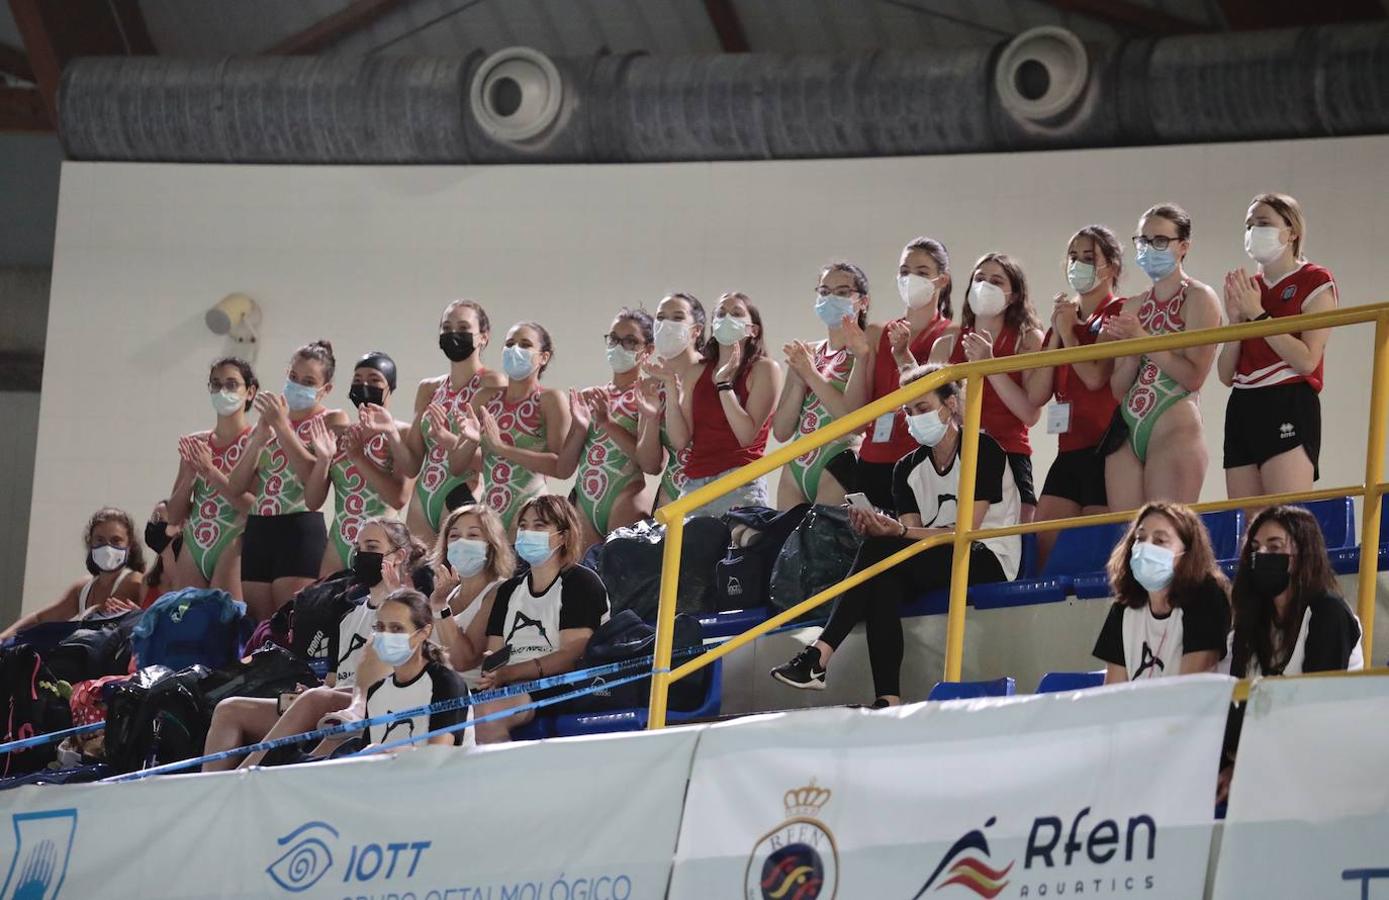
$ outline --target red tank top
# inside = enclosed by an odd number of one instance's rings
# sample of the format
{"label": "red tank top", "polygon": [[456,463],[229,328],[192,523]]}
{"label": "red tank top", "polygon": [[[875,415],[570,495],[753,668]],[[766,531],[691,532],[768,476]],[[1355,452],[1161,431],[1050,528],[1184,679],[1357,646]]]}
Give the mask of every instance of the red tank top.
{"label": "red tank top", "polygon": [[[1058,435],[1058,449],[1063,452],[1093,448],[1098,445],[1110,423],[1118,403],[1107,382],[1094,390],[1089,389],[1074,371],[1071,365],[1056,368],[1054,382],[1054,395],[1057,401],[1070,404],[1069,429]],[[1074,334],[1080,345],[1091,345],[1097,341],[1102,321],[1122,311],[1124,300],[1110,294],[1103,299],[1092,315],[1075,327]],[[1047,341],[1052,336],[1048,330]]]}
{"label": "red tank top", "polygon": [[[1008,408],[995,391],[991,383],[986,379],[982,404],[981,423],[983,431],[995,439],[1006,453],[1032,455],[1027,428]],[[1018,334],[1012,327],[1005,326],[992,344],[994,357],[1013,355],[1017,350]],[[952,365],[966,362],[962,339],[974,329],[962,328],[949,359]],[[1023,381],[1023,372],[1014,372],[1009,375],[1019,386]]]}
{"label": "red tank top", "polygon": [[[712,377],[718,363],[712,362],[705,365],[694,387],[692,398],[693,419],[690,454],[683,473],[690,478],[704,478],[738,468],[762,457],[770,430],[771,415],[763,422],[755,439],[750,446],[742,446],[729,423]],[[735,383],[735,395],[746,409],[750,368]]]}
{"label": "red tank top", "polygon": [[[1302,382],[1310,384],[1318,393],[1322,389],[1324,356],[1310,375],[1299,374],[1271,348],[1264,338],[1242,340],[1233,385],[1234,389],[1247,389]],[[1261,290],[1261,306],[1272,318],[1299,315],[1306,303],[1326,290],[1336,293],[1333,276],[1326,268],[1309,263],[1305,263],[1271,285],[1267,284],[1262,273],[1254,277]]]}
{"label": "red tank top", "polygon": [[[873,439],[876,423],[870,421],[865,431],[865,438],[858,453],[863,461],[873,463],[894,463],[920,446],[908,432],[904,413],[899,409],[894,412],[890,439],[876,443]],[[876,400],[900,389],[900,372],[892,354],[886,324],[882,330],[876,354],[870,400]],[[918,361],[926,360],[934,343],[950,325],[950,320],[938,314],[908,346],[912,354]]]}

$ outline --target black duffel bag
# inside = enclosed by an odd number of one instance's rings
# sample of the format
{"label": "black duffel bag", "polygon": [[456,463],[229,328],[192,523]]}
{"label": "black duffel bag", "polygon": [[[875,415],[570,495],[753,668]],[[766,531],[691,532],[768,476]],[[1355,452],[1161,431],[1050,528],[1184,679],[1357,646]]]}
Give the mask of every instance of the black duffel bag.
{"label": "black duffel bag", "polygon": [[[594,632],[578,665],[581,670],[653,655],[655,650],[655,628],[644,622],[630,609],[615,614]],[[578,713],[594,713],[647,707],[652,683],[648,677],[609,688],[605,687],[569,701],[565,710]],[[706,668],[671,685],[668,707],[673,710],[687,711],[699,708],[703,702],[711,672]],[[690,657],[678,655],[681,649],[702,646],[702,629],[697,618],[686,614],[677,614],[675,621],[672,668]],[[600,676],[568,686],[570,690],[601,685],[649,670],[649,665]]]}
{"label": "black duffel bag", "polygon": [[[607,590],[611,611],[632,610],[641,620],[654,621],[658,609],[665,527],[647,521],[614,531],[608,538],[598,559],[598,572]],[[677,600],[677,611],[697,614],[713,612],[715,608],[715,566],[728,549],[729,527],[717,517],[692,517],[685,522]]]}

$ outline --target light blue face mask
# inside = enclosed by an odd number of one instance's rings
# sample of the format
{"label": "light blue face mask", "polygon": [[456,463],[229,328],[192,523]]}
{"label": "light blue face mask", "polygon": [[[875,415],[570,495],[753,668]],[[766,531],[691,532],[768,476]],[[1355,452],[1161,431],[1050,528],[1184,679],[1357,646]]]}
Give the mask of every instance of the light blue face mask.
{"label": "light blue face mask", "polygon": [[505,348],[502,355],[502,367],[508,378],[514,380],[524,380],[530,376],[536,367],[532,351],[517,345],[513,345]]}
{"label": "light blue face mask", "polygon": [[1173,551],[1148,542],[1135,542],[1131,548],[1130,569],[1136,581],[1149,593],[1165,589],[1173,581],[1175,555]]}
{"label": "light blue face mask", "polygon": [[318,402],[318,389],[313,387],[301,385],[291,380],[287,380],[283,392],[288,408],[292,411],[300,412],[313,408]]}
{"label": "light blue face mask", "polygon": [[544,531],[520,530],[516,538],[515,547],[519,556],[533,567],[541,565],[551,558],[557,548],[550,547],[550,533]]}
{"label": "light blue face mask", "polygon": [[833,295],[817,295],[815,310],[818,317],[827,327],[840,327],[846,317],[852,318],[854,314],[854,305],[852,299],[844,298]]}
{"label": "light blue face mask", "polygon": [[373,635],[373,650],[381,661],[392,667],[399,666],[408,660],[414,654],[409,640],[413,633],[400,633],[378,632]]}
{"label": "light blue face mask", "polygon": [[446,550],[447,559],[457,574],[463,577],[470,577],[479,573],[486,564],[488,545],[485,541],[461,538],[449,543]]}
{"label": "light blue face mask", "polygon": [[1165,250],[1159,250],[1149,245],[1140,245],[1137,251],[1135,260],[1138,266],[1155,282],[1160,280],[1173,272],[1177,267],[1178,263],[1175,251],[1171,245]]}

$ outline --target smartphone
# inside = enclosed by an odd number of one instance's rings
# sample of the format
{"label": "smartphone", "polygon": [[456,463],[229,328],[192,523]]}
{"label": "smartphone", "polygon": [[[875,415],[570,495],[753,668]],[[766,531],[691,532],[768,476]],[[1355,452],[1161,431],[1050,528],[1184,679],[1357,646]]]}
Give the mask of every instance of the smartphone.
{"label": "smartphone", "polygon": [[845,499],[849,506],[865,512],[873,512],[874,508],[863,492],[853,492],[845,495]]}
{"label": "smartphone", "polygon": [[485,657],[481,665],[481,672],[490,672],[504,665],[508,662],[512,647],[508,644]]}

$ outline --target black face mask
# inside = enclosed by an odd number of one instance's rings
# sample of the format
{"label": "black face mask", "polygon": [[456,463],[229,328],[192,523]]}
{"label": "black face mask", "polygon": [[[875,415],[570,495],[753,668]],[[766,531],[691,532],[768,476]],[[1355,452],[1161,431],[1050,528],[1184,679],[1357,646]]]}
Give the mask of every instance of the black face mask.
{"label": "black face mask", "polygon": [[1261,552],[1253,554],[1248,574],[1251,586],[1258,595],[1267,598],[1274,597],[1286,590],[1291,582],[1289,570],[1290,554]]}
{"label": "black face mask", "polygon": [[452,362],[460,362],[469,358],[475,350],[474,338],[472,332],[447,332],[439,334],[439,347]]}
{"label": "black face mask", "polygon": [[357,407],[367,403],[382,407],[384,403],[384,389],[378,386],[355,383],[350,387],[348,395],[350,401]]}
{"label": "black face mask", "polygon": [[145,544],[156,554],[160,554],[169,545],[171,538],[166,531],[166,522],[148,521],[144,532]]}
{"label": "black face mask", "polygon": [[384,553],[363,551],[358,550],[354,553],[352,565],[355,581],[367,587],[373,587],[382,582]]}

